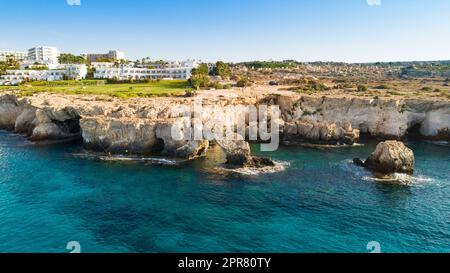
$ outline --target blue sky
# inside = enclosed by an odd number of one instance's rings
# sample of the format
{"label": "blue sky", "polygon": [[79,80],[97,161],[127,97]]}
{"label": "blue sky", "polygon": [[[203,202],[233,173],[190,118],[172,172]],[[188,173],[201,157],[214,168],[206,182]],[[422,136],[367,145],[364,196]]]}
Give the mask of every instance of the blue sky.
{"label": "blue sky", "polygon": [[[130,60],[149,56],[153,59],[179,59],[194,58],[208,61],[223,60],[228,61],[296,59],[302,61],[336,61],[357,62],[411,60],[433,60],[450,59],[450,0],[380,0],[343,0],[81,0],[81,5],[68,5],[67,1],[80,1],[75,0],[0,0],[1,13],[0,50],[25,50],[35,45],[45,45],[56,46],[63,52],[81,53],[106,51],[111,48],[125,51]],[[370,6],[367,1],[379,4]]]}

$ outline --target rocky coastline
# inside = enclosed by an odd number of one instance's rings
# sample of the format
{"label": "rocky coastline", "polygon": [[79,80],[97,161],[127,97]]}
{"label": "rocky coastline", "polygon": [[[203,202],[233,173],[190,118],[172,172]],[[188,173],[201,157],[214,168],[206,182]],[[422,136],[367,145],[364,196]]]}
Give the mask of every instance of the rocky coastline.
{"label": "rocky coastline", "polygon": [[[185,115],[196,111],[192,107],[196,98],[139,98],[123,100],[100,96],[64,95],[42,93],[29,97],[20,98],[13,93],[2,93],[0,97],[0,128],[22,134],[34,141],[82,139],[86,148],[95,151],[113,154],[129,154],[142,155],[155,154],[190,160],[203,156],[211,144],[218,144],[226,154],[229,166],[266,167],[274,163],[269,159],[253,157],[248,144],[248,134],[256,127],[248,118],[249,113],[245,111],[243,106],[278,105],[280,110],[280,116],[276,119],[268,115],[268,122],[277,122],[282,143],[344,144],[349,145],[356,144],[361,134],[384,139],[393,139],[398,140],[412,134],[427,139],[450,141],[450,102],[440,101],[348,98],[306,96],[295,94],[266,94],[251,96],[219,97],[202,97],[201,101],[204,112]],[[191,118],[194,125],[201,128],[208,123],[213,123],[222,118],[219,113],[228,110],[233,114],[225,122],[232,128],[238,128],[238,120],[244,118],[245,134],[231,141],[197,140],[177,140],[173,138],[173,125],[185,122],[187,117]],[[180,129],[178,135],[188,134],[185,130]]]}

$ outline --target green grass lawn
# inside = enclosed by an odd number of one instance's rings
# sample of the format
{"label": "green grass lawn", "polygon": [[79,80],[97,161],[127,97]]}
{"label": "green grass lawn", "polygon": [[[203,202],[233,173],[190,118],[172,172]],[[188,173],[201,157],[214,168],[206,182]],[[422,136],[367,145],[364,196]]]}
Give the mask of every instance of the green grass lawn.
{"label": "green grass lawn", "polygon": [[0,91],[17,91],[18,95],[23,96],[30,96],[34,94],[44,92],[62,94],[80,94],[103,95],[107,95],[120,98],[141,97],[164,96],[171,96],[184,94],[186,90],[192,90],[187,80],[162,80],[160,81],[154,81],[147,83],[106,84],[102,81],[73,81],[35,82],[25,83],[18,86],[0,86]]}

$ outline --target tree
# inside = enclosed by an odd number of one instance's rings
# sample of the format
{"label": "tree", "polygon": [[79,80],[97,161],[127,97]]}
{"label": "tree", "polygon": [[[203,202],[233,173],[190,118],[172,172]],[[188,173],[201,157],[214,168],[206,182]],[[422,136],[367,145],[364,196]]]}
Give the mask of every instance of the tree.
{"label": "tree", "polygon": [[154,63],[161,65],[166,65],[167,63],[167,62],[163,60],[159,60]]}
{"label": "tree", "polygon": [[111,62],[111,63],[115,61],[115,60],[108,58],[98,58],[97,57],[96,62]]}
{"label": "tree", "polygon": [[7,56],[7,60],[6,62],[9,67],[13,68],[18,69],[20,65],[18,61],[12,56]]}
{"label": "tree", "polygon": [[94,79],[94,74],[96,71],[96,69],[94,68],[88,68],[88,73],[87,71],[86,79]]}
{"label": "tree", "polygon": [[228,64],[225,63],[221,61],[218,61],[214,69],[214,75],[219,76],[223,79],[227,79],[230,78],[231,74],[231,71],[228,65]]}
{"label": "tree", "polygon": [[28,66],[24,69],[26,70],[47,70],[49,69],[48,66],[44,65],[33,65],[35,66],[30,66],[32,67]]}
{"label": "tree", "polygon": [[208,64],[203,63],[201,64],[196,68],[192,69],[192,75],[206,75],[206,77],[209,73],[209,69],[207,65]]}
{"label": "tree", "polygon": [[0,62],[0,75],[5,74],[6,72],[6,70],[15,70],[19,69],[20,65],[13,56],[7,56],[6,62]]}
{"label": "tree", "polygon": [[6,74],[5,73],[8,68],[6,62],[2,62],[4,61],[0,62],[0,75]]}
{"label": "tree", "polygon": [[202,74],[193,74],[190,79],[189,81],[190,81],[191,86],[197,90],[208,86],[210,81],[208,75]]}
{"label": "tree", "polygon": [[64,64],[86,64],[87,62],[87,60],[82,56],[78,56],[68,53],[62,53],[58,58],[59,63]]}
{"label": "tree", "polygon": [[192,87],[198,90],[199,89],[208,86],[210,81],[208,74],[209,74],[209,70],[207,64],[201,64],[196,68],[192,69],[191,73],[192,75],[189,81]]}

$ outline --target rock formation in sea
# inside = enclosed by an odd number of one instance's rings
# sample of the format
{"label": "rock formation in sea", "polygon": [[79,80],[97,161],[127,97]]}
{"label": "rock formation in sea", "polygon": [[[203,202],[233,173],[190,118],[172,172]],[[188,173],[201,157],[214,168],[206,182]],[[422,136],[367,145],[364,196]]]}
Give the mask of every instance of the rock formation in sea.
{"label": "rock formation in sea", "polygon": [[369,156],[365,162],[359,159],[355,159],[354,162],[358,165],[365,167],[368,169],[378,173],[384,174],[401,173],[412,174],[414,171],[415,158],[412,150],[406,147],[403,142],[397,141],[385,141],[378,144],[374,152]]}
{"label": "rock formation in sea", "polygon": [[257,157],[251,155],[251,150],[249,144],[243,137],[236,134],[234,139],[220,139],[216,141],[225,153],[227,161],[226,164],[233,167],[239,167],[260,168],[274,166],[274,162],[270,159],[265,157]]}

